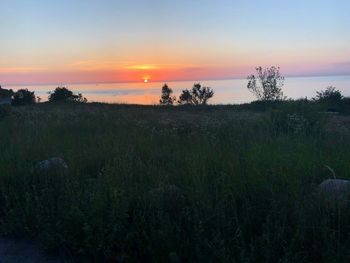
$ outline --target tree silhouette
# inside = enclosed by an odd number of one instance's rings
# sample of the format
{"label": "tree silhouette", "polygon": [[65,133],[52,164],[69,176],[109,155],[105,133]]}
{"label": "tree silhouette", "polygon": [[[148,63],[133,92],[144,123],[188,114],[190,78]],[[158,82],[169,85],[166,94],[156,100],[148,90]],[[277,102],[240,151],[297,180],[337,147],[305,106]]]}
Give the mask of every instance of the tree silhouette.
{"label": "tree silhouette", "polygon": [[323,90],[315,93],[317,94],[315,98],[313,98],[313,100],[321,102],[332,103],[336,103],[340,102],[343,98],[343,96],[339,90],[332,86],[330,86]]}
{"label": "tree silhouette", "polygon": [[77,94],[78,95],[75,94],[67,88],[65,87],[58,87],[52,92],[50,92],[49,99],[48,97],[49,102],[65,102],[69,101],[78,102],[83,102],[83,103],[87,102],[87,99],[83,97],[81,93]]}
{"label": "tree silhouette", "polygon": [[200,87],[202,86],[198,83],[195,83],[192,89],[192,99],[195,105],[206,105],[208,100],[214,95],[214,91],[211,88],[207,87]]}
{"label": "tree silhouette", "polygon": [[284,84],[284,77],[280,73],[280,68],[272,66],[272,67],[264,69],[261,67],[256,67],[257,75],[258,76],[252,75],[247,76],[248,82],[247,88],[255,95],[258,100],[263,101],[271,101],[282,100],[284,99],[283,95],[282,88]]}
{"label": "tree silhouette", "polygon": [[164,84],[163,88],[162,86],[162,93],[160,101],[160,105],[173,105],[176,100],[176,97],[171,95],[173,94],[173,92],[171,88],[169,88],[167,84]]}
{"label": "tree silhouette", "polygon": [[190,91],[188,90],[183,90],[180,96],[179,97],[178,103],[181,105],[190,105],[194,104],[192,102],[192,96]]}
{"label": "tree silhouette", "polygon": [[11,104],[15,106],[29,105],[37,103],[36,102],[36,98],[34,92],[32,92],[27,89],[21,89],[14,93],[14,94],[12,98]]}
{"label": "tree silhouette", "polygon": [[0,84],[0,98],[11,98],[14,94],[13,90],[11,88],[10,90],[4,89],[3,89]]}
{"label": "tree silhouette", "polygon": [[195,83],[192,89],[190,90],[183,90],[181,95],[180,95],[178,103],[182,105],[186,104],[191,105],[206,105],[209,99],[213,97],[214,93],[214,92],[211,88],[207,87],[202,87],[200,83]]}

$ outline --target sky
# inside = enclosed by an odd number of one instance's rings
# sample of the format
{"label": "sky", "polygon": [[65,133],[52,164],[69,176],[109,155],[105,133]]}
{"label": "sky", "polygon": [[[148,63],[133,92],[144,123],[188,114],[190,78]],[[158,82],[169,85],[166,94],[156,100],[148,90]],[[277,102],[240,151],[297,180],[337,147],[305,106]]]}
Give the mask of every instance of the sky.
{"label": "sky", "polygon": [[350,1],[346,0],[260,0],[111,0],[62,0],[58,1],[38,0],[0,0],[0,85],[40,84],[126,82],[191,80],[224,79],[244,77],[253,72],[256,66],[279,66],[286,76],[350,75]]}

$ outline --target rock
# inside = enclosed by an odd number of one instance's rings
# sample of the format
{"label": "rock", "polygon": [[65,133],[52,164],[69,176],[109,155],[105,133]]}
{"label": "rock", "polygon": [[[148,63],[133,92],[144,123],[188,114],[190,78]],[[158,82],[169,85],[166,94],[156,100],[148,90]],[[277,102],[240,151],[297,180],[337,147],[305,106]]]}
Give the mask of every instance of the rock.
{"label": "rock", "polygon": [[347,202],[350,196],[350,180],[332,179],[328,179],[324,181],[319,185],[318,190],[321,196],[326,199],[330,201],[334,201],[340,203],[342,203]]}
{"label": "rock", "polygon": [[39,169],[44,171],[57,170],[61,170],[65,172],[68,172],[68,166],[66,162],[60,157],[54,157],[52,158],[38,162],[37,167]]}

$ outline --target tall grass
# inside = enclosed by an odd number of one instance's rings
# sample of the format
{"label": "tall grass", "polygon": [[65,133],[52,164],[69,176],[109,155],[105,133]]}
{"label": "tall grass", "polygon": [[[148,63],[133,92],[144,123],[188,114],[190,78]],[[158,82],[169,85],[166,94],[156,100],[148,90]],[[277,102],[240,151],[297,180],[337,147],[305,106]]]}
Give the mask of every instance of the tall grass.
{"label": "tall grass", "polygon": [[[152,107],[94,104],[46,104],[15,108],[0,121],[0,230],[3,235],[25,236],[38,239],[48,250],[63,252],[78,261],[87,262],[350,262],[350,210],[329,210],[322,206],[314,192],[321,181],[331,176],[324,165],[329,165],[340,178],[350,178],[350,134],[329,128],[330,122],[318,109],[298,105],[267,108],[262,111],[245,111],[240,108],[227,106],[195,107]],[[36,170],[36,162],[53,156],[62,156],[69,164],[69,173]]]}

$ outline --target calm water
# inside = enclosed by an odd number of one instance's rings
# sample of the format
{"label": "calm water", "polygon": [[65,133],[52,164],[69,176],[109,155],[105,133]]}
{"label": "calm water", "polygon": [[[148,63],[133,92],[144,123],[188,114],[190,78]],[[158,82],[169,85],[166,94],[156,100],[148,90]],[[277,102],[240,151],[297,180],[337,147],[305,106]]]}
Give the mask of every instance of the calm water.
{"label": "calm water", "polygon": [[[154,82],[148,83],[122,83],[100,84],[80,84],[68,85],[69,89],[77,93],[82,93],[89,101],[115,103],[155,104],[158,104],[161,88],[164,83]],[[306,97],[310,98],[314,97],[317,91],[324,89],[330,85],[336,86],[346,96],[350,96],[350,76],[329,76],[325,77],[296,77],[286,78],[285,85],[283,89],[284,95],[290,98],[297,98]],[[212,80],[200,81],[201,85],[212,87],[216,93],[210,103],[219,104],[228,104],[248,102],[254,100],[253,95],[246,89],[247,79],[232,79],[230,80]],[[24,87],[34,91],[36,95],[41,97],[43,101],[47,100],[48,92],[54,89],[56,85],[48,86],[28,86]],[[191,88],[195,81],[179,81],[166,83],[173,89],[176,96],[180,94],[182,89]],[[24,88],[15,86],[16,87],[7,87],[13,89]]]}

